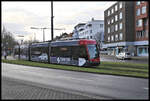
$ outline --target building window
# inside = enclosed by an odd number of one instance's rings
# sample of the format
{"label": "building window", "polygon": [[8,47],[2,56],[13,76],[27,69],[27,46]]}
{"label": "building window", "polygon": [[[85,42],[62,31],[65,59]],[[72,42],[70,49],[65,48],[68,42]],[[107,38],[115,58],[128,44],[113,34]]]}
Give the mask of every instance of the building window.
{"label": "building window", "polygon": [[146,6],[143,6],[142,9],[142,14],[145,14],[146,12]]}
{"label": "building window", "polygon": [[112,35],[111,37],[111,41],[114,41],[114,36]]}
{"label": "building window", "polygon": [[115,22],[114,21],[113,17],[111,20],[111,23]]}
{"label": "building window", "polygon": [[112,25],[111,28],[111,32],[114,32],[114,25]]}
{"label": "building window", "polygon": [[92,30],[90,30],[90,33],[92,33]]}
{"label": "building window", "polygon": [[122,6],[122,2],[119,3],[119,7],[121,10]]}
{"label": "building window", "polygon": [[141,27],[143,22],[142,19],[140,19],[136,21],[136,25],[137,27]]}
{"label": "building window", "polygon": [[146,35],[146,31],[144,29],[142,32],[142,37],[145,37]]}
{"label": "building window", "polygon": [[145,3],[145,1],[141,1],[141,3]]}
{"label": "building window", "polygon": [[144,54],[142,55],[147,54],[148,54],[148,48],[146,47],[142,47],[138,48],[138,54],[140,55]]}
{"label": "building window", "polygon": [[90,36],[90,39],[92,39],[92,36]]}
{"label": "building window", "polygon": [[119,35],[119,39],[122,40],[123,38],[123,34],[121,32]]}
{"label": "building window", "polygon": [[118,41],[118,34],[116,34],[115,37],[115,41]]}
{"label": "building window", "polygon": [[100,28],[103,28],[103,24],[100,24]]}
{"label": "building window", "polygon": [[138,38],[141,38],[142,34],[141,36],[141,31],[136,33],[138,34]]}
{"label": "building window", "polygon": [[115,16],[115,21],[119,20],[118,19],[118,16],[116,14]]}
{"label": "building window", "polygon": [[109,23],[107,24],[110,24],[110,20],[106,21]]}
{"label": "building window", "polygon": [[119,30],[118,29],[118,24],[116,24],[115,27],[115,31]]}
{"label": "building window", "polygon": [[146,34],[147,39],[148,37],[148,30],[146,30],[145,32]]}
{"label": "building window", "polygon": [[144,26],[147,26],[148,24],[148,19],[143,19]]}
{"label": "building window", "polygon": [[110,28],[108,26],[108,33],[110,33]]}
{"label": "building window", "polygon": [[114,12],[114,9],[112,7],[111,14],[115,13]]}
{"label": "building window", "polygon": [[139,38],[144,38],[146,35],[146,31],[142,30],[144,31],[140,31],[136,32],[136,37]]}
{"label": "building window", "polygon": [[120,12],[119,17],[119,19],[122,19],[122,12]]}
{"label": "building window", "polygon": [[138,1],[137,0],[136,5],[140,5],[140,1]]}
{"label": "building window", "polygon": [[108,36],[108,42],[110,42],[110,36]]}
{"label": "building window", "polygon": [[140,8],[136,10],[136,15],[139,16],[140,14]]}
{"label": "building window", "polygon": [[122,23],[121,21],[119,28],[121,31],[122,27]]}
{"label": "building window", "polygon": [[108,9],[108,17],[110,15],[110,11]]}
{"label": "building window", "polygon": [[115,6],[115,11],[119,10],[118,9],[118,5]]}

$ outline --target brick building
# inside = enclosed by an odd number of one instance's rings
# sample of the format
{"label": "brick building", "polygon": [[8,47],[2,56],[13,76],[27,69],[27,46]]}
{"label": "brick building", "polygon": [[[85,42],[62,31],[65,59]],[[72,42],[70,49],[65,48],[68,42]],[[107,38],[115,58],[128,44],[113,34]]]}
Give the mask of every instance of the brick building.
{"label": "brick building", "polygon": [[105,42],[105,46],[107,49],[109,55],[115,55],[121,52],[126,51],[130,51],[132,53],[134,52],[133,48],[134,38],[134,18],[133,14],[134,10],[134,2],[118,2],[116,3],[106,10],[104,12],[105,31],[104,38]]}
{"label": "brick building", "polygon": [[135,38],[134,36],[135,40],[134,45],[136,49],[136,55],[139,56],[148,56],[148,50],[149,46],[148,48],[149,32],[149,12],[148,14],[149,10],[149,5],[147,1],[137,1],[133,4],[135,5],[135,15],[134,13],[135,17],[135,36],[134,34]]}
{"label": "brick building", "polygon": [[113,5],[106,10],[104,12],[104,34],[105,48],[107,49],[108,53],[108,55],[115,55],[121,52],[125,52],[123,51],[129,52],[133,55],[142,56],[148,56],[148,38],[149,28],[149,24],[148,6],[149,8],[148,2],[144,1],[136,1],[138,2],[130,1],[124,2],[126,1],[122,2],[118,2]]}

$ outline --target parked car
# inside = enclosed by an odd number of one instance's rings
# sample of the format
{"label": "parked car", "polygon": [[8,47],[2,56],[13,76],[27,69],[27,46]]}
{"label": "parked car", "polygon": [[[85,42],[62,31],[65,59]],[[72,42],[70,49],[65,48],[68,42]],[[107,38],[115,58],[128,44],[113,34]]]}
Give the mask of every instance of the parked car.
{"label": "parked car", "polygon": [[38,58],[42,61],[48,60],[48,55],[46,53],[42,53],[44,54],[41,54]]}
{"label": "parked car", "polygon": [[115,56],[119,59],[131,59],[131,54],[128,52],[124,52],[120,53],[117,55]]}

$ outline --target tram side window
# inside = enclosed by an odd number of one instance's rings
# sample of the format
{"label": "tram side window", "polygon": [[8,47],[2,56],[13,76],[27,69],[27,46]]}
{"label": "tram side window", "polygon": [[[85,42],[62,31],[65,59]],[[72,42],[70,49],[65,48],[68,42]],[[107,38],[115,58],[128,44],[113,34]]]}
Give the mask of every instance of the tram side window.
{"label": "tram side window", "polygon": [[86,58],[84,59],[88,60],[88,57],[85,46],[73,46],[72,49],[72,56],[74,59],[78,59],[79,57],[82,58]]}
{"label": "tram side window", "polygon": [[44,53],[48,54],[48,47],[35,47],[34,49],[33,47],[34,54],[37,54],[42,55]]}
{"label": "tram side window", "polygon": [[48,54],[48,47],[39,47],[39,49],[38,49],[41,53],[42,54]]}
{"label": "tram side window", "polygon": [[79,56],[79,47],[75,46],[72,46],[71,50],[72,48],[72,58],[76,60],[78,60]]}
{"label": "tram side window", "polygon": [[69,46],[65,47],[59,47],[60,55],[62,57],[71,57],[71,47]]}
{"label": "tram side window", "polygon": [[52,47],[51,50],[51,56],[62,57],[70,57],[71,56],[71,52],[70,49],[72,48],[68,47]]}
{"label": "tram side window", "polygon": [[31,50],[31,55],[36,55],[37,56],[41,54],[41,52],[38,47],[32,47]]}
{"label": "tram side window", "polygon": [[51,50],[51,56],[59,56],[59,51],[58,47],[52,47]]}

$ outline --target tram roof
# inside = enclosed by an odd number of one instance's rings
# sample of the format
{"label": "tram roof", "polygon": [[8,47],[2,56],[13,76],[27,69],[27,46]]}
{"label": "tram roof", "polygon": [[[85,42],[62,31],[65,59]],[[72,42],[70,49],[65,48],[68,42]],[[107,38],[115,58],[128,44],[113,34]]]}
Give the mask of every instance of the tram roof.
{"label": "tram roof", "polygon": [[81,39],[79,40],[69,40],[61,41],[57,41],[51,42],[51,46],[75,46],[83,44],[94,44],[97,42],[95,40]]}
{"label": "tram roof", "polygon": [[54,46],[75,46],[79,45],[79,40],[66,40],[64,41],[59,41],[51,42],[51,44],[49,45]]}
{"label": "tram roof", "polygon": [[82,39],[78,40],[60,40],[49,42],[33,43],[32,43],[31,47],[48,47],[50,42],[50,46],[54,47],[57,46],[75,46],[83,44],[93,44],[94,43],[95,45],[96,41],[94,40],[85,39]]}
{"label": "tram roof", "polygon": [[48,47],[49,42],[42,42],[38,43],[33,43],[32,42],[31,47]]}

